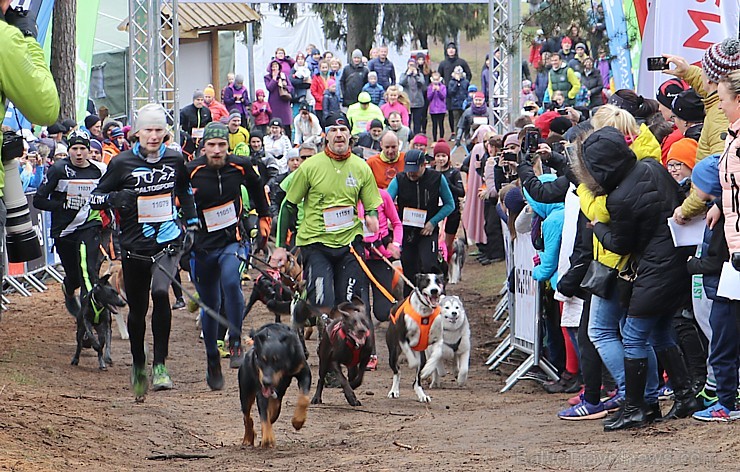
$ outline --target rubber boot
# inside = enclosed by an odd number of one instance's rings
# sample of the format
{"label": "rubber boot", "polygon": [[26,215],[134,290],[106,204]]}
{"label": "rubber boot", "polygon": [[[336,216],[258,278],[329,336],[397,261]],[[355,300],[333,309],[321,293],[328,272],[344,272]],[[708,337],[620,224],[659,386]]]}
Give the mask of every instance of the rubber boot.
{"label": "rubber boot", "polygon": [[647,358],[638,359],[625,358],[625,401],[621,409],[614,422],[604,425],[604,431],[614,431],[644,426],[647,420],[646,413],[647,406],[644,399],[644,394],[647,377]]}
{"label": "rubber boot", "polygon": [[677,345],[668,349],[656,353],[667,373],[671,381],[674,391],[675,400],[673,406],[664,419],[686,418],[701,409],[699,404],[692,389],[691,376],[690,376],[681,351]]}

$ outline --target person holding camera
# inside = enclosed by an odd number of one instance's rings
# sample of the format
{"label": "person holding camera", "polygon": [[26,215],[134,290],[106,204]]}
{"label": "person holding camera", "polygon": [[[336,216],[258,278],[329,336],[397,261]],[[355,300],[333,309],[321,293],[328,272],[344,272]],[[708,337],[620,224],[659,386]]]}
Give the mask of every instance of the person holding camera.
{"label": "person holding camera", "polygon": [[[55,161],[49,169],[33,200],[34,207],[51,213],[51,233],[64,270],[65,276],[62,286],[66,308],[72,316],[77,317],[81,306],[81,301],[85,294],[90,291],[97,278],[102,219],[99,211],[91,209],[89,203],[91,192],[105,172],[107,165],[89,159],[90,136],[85,131],[75,131],[68,138],[70,157]],[[75,290],[80,289],[79,297],[75,297]]]}
{"label": "person holding camera", "polygon": [[[35,39],[37,28],[34,15],[10,8],[11,0],[0,0],[0,41],[3,59],[0,65],[0,116],[5,116],[6,106],[5,99],[13,103],[31,122],[42,125],[51,125],[59,118],[60,103],[55,83],[44,57],[43,51]],[[4,163],[23,154],[22,140],[14,146],[7,147],[3,144],[5,139],[0,135],[1,156]],[[4,198],[0,202],[0,235],[5,229],[7,212]],[[7,193],[4,168],[0,167],[0,197],[4,197]],[[19,182],[8,182],[8,187],[12,186],[22,195],[22,189]],[[0,252],[5,251],[4,238],[0,238]],[[0,274],[4,273],[3,258],[0,257]]]}
{"label": "person holding camera", "polygon": [[466,101],[469,81],[462,67],[458,65],[451,74],[450,78],[447,82],[447,104],[448,120],[452,134],[449,140],[454,140],[456,136],[455,131],[458,123],[463,113],[465,99]]}
{"label": "person holding camera", "polygon": [[408,62],[407,70],[401,74],[399,83],[407,93],[410,101],[411,121],[410,126],[414,135],[422,132],[422,120],[424,115],[425,93],[425,79],[422,73],[418,71],[416,60],[412,57]]}

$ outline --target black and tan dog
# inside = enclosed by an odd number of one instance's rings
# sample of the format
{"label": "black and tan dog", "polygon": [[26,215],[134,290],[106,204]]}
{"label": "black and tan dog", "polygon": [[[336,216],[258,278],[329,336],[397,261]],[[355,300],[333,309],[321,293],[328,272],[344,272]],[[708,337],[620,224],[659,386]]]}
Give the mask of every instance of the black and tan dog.
{"label": "black and tan dog", "polygon": [[251,349],[246,353],[244,361],[238,372],[240,399],[245,429],[242,445],[254,446],[255,435],[251,412],[252,407],[256,400],[261,423],[262,439],[261,444],[263,448],[274,446],[275,440],[272,425],[280,415],[283,397],[294,377],[298,381],[299,395],[292,422],[293,427],[297,430],[301,429],[306,420],[311,380],[311,373],[297,335],[287,326],[280,324],[267,324],[250,334],[253,344]]}
{"label": "black and tan dog", "polygon": [[282,315],[289,316],[291,303],[294,293],[301,290],[303,285],[302,275],[303,271],[300,261],[300,252],[296,249],[296,253],[286,252],[286,259],[278,259],[272,255],[269,262],[271,267],[266,270],[260,270],[261,274],[255,281],[251,295],[244,312],[243,319],[247,316],[257,301],[264,303],[275,316],[275,322],[280,324]]}
{"label": "black and tan dog", "polygon": [[438,366],[426,363],[425,349],[433,347],[436,352],[443,340],[443,319],[439,315],[441,311],[439,304],[440,298],[444,293],[444,276],[436,274],[418,274],[415,281],[416,287],[409,297],[404,300],[399,307],[393,309],[386,335],[386,340],[389,351],[389,358],[390,366],[394,373],[392,386],[388,394],[388,398],[398,398],[400,393],[399,356],[404,353],[410,367],[416,371],[413,387],[420,402],[430,402],[430,397],[426,395],[421,386],[421,378],[430,375]]}
{"label": "black and tan dog", "polygon": [[109,281],[110,274],[105,274],[93,285],[92,290],[83,297],[80,311],[77,317],[77,328],[76,332],[77,348],[71,364],[78,365],[81,351],[87,340],[98,353],[99,370],[107,370],[107,364],[112,364],[110,348],[111,344],[111,313],[117,313],[117,308],[127,305]]}
{"label": "black and tan dog", "polygon": [[[311,403],[316,404],[322,403],[322,395],[325,375],[331,370],[336,374],[341,384],[346,399],[351,406],[361,406],[361,402],[356,397],[353,391],[362,384],[364,373],[374,346],[374,342],[365,312],[365,307],[360,298],[355,296],[352,301],[339,304],[332,312],[332,321],[323,329],[318,348],[319,364],[319,377],[316,391]],[[340,364],[347,366],[347,378],[342,372]]]}

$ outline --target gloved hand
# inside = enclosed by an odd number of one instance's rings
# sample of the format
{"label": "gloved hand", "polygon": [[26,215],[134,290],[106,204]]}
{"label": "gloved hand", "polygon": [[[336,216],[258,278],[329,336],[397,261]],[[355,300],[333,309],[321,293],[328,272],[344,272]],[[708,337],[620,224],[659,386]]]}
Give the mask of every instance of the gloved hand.
{"label": "gloved hand", "polygon": [[108,202],[111,207],[117,209],[125,209],[132,208],[136,206],[137,193],[131,189],[126,189],[124,190],[111,192],[108,197]]}
{"label": "gloved hand", "polygon": [[198,219],[193,219],[188,221],[185,230],[185,234],[183,240],[183,252],[185,253],[190,252],[194,243],[195,235],[198,229],[200,229],[200,223]]}
{"label": "gloved hand", "polygon": [[36,38],[38,31],[34,14],[30,11],[25,12],[16,10],[10,7],[5,14],[5,19],[8,24],[16,27],[22,32],[24,36]]}
{"label": "gloved hand", "polygon": [[260,234],[262,237],[266,245],[266,243],[271,233],[272,219],[271,217],[261,217],[259,220],[259,226]]}

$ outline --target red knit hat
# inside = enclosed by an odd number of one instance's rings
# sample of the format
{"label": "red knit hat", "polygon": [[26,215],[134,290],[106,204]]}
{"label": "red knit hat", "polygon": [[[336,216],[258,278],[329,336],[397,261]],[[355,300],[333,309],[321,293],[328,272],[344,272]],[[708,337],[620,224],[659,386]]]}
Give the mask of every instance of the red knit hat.
{"label": "red knit hat", "polygon": [[436,156],[436,155],[441,153],[447,155],[449,158],[451,151],[451,149],[449,145],[444,139],[441,139],[435,143],[433,150],[433,155]]}

